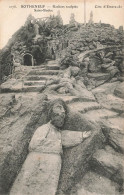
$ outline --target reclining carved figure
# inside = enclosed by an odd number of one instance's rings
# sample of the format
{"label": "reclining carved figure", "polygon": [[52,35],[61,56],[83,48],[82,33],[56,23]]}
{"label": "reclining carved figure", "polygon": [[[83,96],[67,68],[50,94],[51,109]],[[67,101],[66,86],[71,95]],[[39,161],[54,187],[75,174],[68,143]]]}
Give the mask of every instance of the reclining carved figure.
{"label": "reclining carved figure", "polygon": [[59,76],[55,79],[48,80],[46,83],[46,87],[45,91],[53,91],[58,93],[67,94],[80,96],[82,92],[83,93],[86,88],[81,79],[82,78],[78,76],[80,69],[78,67],[74,67],[70,66],[71,67],[67,68],[65,72],[58,75]]}
{"label": "reclining carved figure", "polygon": [[14,184],[12,187],[10,194],[13,195],[17,195],[21,194],[28,195],[26,194],[35,195],[33,194],[42,195],[55,195],[57,189],[59,178],[61,167],[61,156],[63,152],[62,146],[66,147],[70,147],[75,146],[83,142],[85,138],[87,138],[91,135],[91,131],[84,131],[84,132],[65,130],[61,130],[65,122],[66,118],[68,114],[68,109],[65,103],[61,99],[57,99],[52,102],[49,107],[48,113],[49,121],[48,123],[39,127],[35,132],[30,142],[29,147],[29,153],[25,161],[19,174],[16,179]]}

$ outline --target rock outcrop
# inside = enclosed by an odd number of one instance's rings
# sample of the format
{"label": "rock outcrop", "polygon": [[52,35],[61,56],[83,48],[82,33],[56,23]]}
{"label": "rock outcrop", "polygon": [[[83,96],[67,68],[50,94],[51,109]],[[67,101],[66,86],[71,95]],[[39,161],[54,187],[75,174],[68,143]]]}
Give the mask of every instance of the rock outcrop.
{"label": "rock outcrop", "polygon": [[[38,99],[36,95],[32,96],[28,95],[21,94],[23,95],[15,95],[16,101],[17,102],[13,103],[9,100],[12,100],[12,96],[11,94],[9,95],[1,95],[3,100],[2,105],[1,103],[2,110],[1,119],[1,144],[0,142],[1,148],[0,169],[0,193],[6,193],[9,189],[18,173],[27,155],[28,151],[28,145],[33,134],[36,128],[46,122],[46,117],[44,107],[42,104],[44,97],[42,96]],[[41,122],[38,118],[42,118]],[[7,101],[7,104],[5,104],[5,101]]]}
{"label": "rock outcrop", "polygon": [[[91,130],[93,135],[79,145],[67,149],[63,148],[62,165],[58,188],[56,194],[58,195],[89,194],[87,195],[112,194],[119,195],[123,193],[123,183],[124,179],[123,170],[123,161],[124,147],[123,142],[124,138],[123,125],[124,108],[123,77],[123,61],[122,42],[123,28],[116,29],[110,25],[101,23],[97,24],[83,25],[76,23],[72,15],[71,25],[63,25],[59,12],[57,17],[52,16],[48,19],[44,28],[42,20],[37,21],[30,16],[25,24],[13,37],[8,44],[8,48],[4,48],[1,53],[2,73],[1,96],[0,115],[1,128],[0,135],[1,138],[0,145],[0,194],[8,194],[28,154],[28,146],[34,132],[38,126],[48,122],[47,112],[49,101],[58,98],[63,99],[68,106],[69,112],[64,126],[64,130],[81,131]],[[68,82],[71,86],[72,92],[64,90],[45,90],[48,82],[54,81],[51,85],[53,88],[60,83],[54,83],[65,71],[69,66],[77,66],[80,71],[77,77],[72,77],[68,78]],[[14,75],[12,72],[12,55],[14,55],[14,59],[23,65],[15,68]],[[82,85],[77,85],[78,81],[82,82]],[[78,89],[78,93],[72,89]],[[53,27],[49,28],[53,22]],[[47,58],[54,59],[49,61]],[[59,61],[63,62],[64,67]],[[76,67],[73,73],[76,73]],[[26,39],[27,33],[29,37]],[[68,58],[69,54],[72,57]]]}

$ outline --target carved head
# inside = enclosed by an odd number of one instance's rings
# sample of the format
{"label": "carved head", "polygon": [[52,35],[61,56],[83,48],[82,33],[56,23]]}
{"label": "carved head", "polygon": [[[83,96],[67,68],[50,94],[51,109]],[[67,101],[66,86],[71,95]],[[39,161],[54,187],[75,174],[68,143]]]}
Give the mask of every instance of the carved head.
{"label": "carved head", "polygon": [[79,74],[80,70],[80,68],[75,66],[73,67],[72,65],[71,70],[71,75],[75,77],[76,76]]}
{"label": "carved head", "polygon": [[50,102],[50,105],[48,113],[49,120],[51,120],[51,122],[55,127],[60,128],[64,125],[67,114],[67,107],[64,101],[60,99],[58,99],[54,100],[51,104]]}

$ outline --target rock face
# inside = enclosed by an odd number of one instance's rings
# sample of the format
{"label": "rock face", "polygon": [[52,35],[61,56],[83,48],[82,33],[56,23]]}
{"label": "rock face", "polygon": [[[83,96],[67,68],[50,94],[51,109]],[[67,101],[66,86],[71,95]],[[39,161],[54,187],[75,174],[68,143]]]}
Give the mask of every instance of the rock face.
{"label": "rock face", "polygon": [[[5,193],[8,191],[20,169],[27,155],[28,151],[27,151],[30,140],[35,130],[39,124],[38,125],[40,117],[43,119],[39,122],[42,124],[46,122],[45,112],[42,103],[44,99],[41,95],[40,99],[35,96],[30,97],[32,96],[19,95],[21,96],[16,96],[16,103],[10,104],[9,105],[9,109],[7,108],[8,106],[6,105],[6,111],[3,110],[3,114],[1,117],[1,144],[0,142],[1,148],[0,169],[0,193]],[[5,101],[3,101],[3,106],[5,109]],[[7,95],[9,100],[11,95]],[[38,107],[37,108],[37,103],[39,104]],[[4,121],[3,119],[4,116]]]}
{"label": "rock face", "polygon": [[[32,67],[28,73],[30,73],[24,77],[24,86],[28,87],[27,93],[13,93],[1,94],[1,113],[0,117],[1,123],[1,136],[2,156],[0,162],[0,173],[1,193],[8,192],[20,170],[28,153],[28,145],[34,132],[37,127],[47,122],[47,110],[49,101],[58,98],[62,98],[67,104],[69,108],[69,112],[65,123],[64,130],[72,130],[83,131],[92,130],[92,136],[76,147],[72,147],[67,149],[63,148],[62,165],[57,194],[72,195],[78,193],[85,193],[89,194],[93,191],[97,195],[99,195],[102,190],[101,183],[103,182],[105,189],[105,193],[116,194],[122,193],[123,189],[122,185],[123,181],[122,167],[123,155],[123,111],[123,99],[114,95],[114,91],[122,83],[119,81],[104,84],[90,91],[89,92],[85,86],[85,93],[79,96],[75,95],[55,93],[47,92],[48,101],[41,90],[39,94],[35,92],[29,93],[29,88],[33,86],[36,91],[39,85],[44,85],[45,81],[56,78],[59,71],[59,67],[56,61],[50,61],[42,67]],[[97,80],[104,77],[102,75],[96,75]],[[98,182],[98,177],[102,178]],[[90,74],[91,78],[95,75]],[[97,181],[100,186],[98,189]],[[86,178],[86,186],[84,180]]]}
{"label": "rock face", "polygon": [[[19,114],[14,122],[12,117],[10,114],[8,125],[4,127],[4,122],[3,125],[4,134],[3,141],[3,145],[5,146],[3,149],[0,169],[1,167],[1,193],[7,192],[13,182],[21,167],[27,155],[28,151],[28,144],[37,126],[41,125],[47,121],[47,113],[44,111],[47,111],[46,107],[42,103],[45,98],[40,95],[33,97],[36,99],[31,98],[32,103],[31,106],[28,98],[28,102],[28,105],[24,106],[27,102],[24,102],[23,98],[27,98],[24,94],[24,97],[19,96],[18,98],[16,97],[17,101],[15,105],[10,109],[11,114],[17,112],[19,108],[21,115],[21,119]],[[81,145],[75,148],[65,150],[63,157],[63,170],[61,174],[62,179],[60,179],[63,191],[63,187],[67,190],[72,186],[73,180],[76,175],[78,176],[80,171],[78,164],[82,163],[86,166],[82,167],[84,173],[86,170],[88,165],[86,159],[91,157],[94,151],[101,146],[103,142],[103,137],[102,139],[99,127],[93,123],[89,121],[80,114],[78,113],[76,114],[70,111],[64,129],[77,130],[82,130],[82,125],[84,131],[88,129],[92,130],[93,132],[92,138],[88,141],[86,141]],[[66,169],[69,169],[68,176],[65,178]],[[73,179],[71,178],[69,173],[72,169]],[[77,157],[78,155],[79,161],[75,162],[76,155]],[[35,107],[35,108],[31,114],[31,109]],[[6,147],[10,141],[10,146]],[[18,106],[22,104],[23,102],[23,107]],[[3,102],[3,106],[5,106],[5,102]],[[11,132],[9,128],[11,124]],[[7,144],[5,141],[7,136]],[[64,182],[67,180],[68,184]],[[70,168],[70,162],[71,163],[71,170]],[[11,103],[11,97],[9,97]],[[4,117],[7,118],[6,114]],[[21,97],[21,102],[19,101]],[[87,152],[85,151],[89,148]],[[20,127],[19,129],[18,131],[18,127]],[[41,107],[38,106],[41,105]]]}
{"label": "rock face", "polygon": [[117,97],[124,98],[124,82],[123,82],[115,88],[114,93]]}
{"label": "rock face", "polygon": [[116,184],[105,177],[101,176],[98,176],[100,175],[94,172],[90,171],[83,177],[83,178],[79,184],[77,184],[77,190],[73,189],[72,191],[72,195],[77,193],[79,195],[87,194],[88,195],[95,195],[99,194],[98,195],[102,194],[111,195],[119,195],[118,191],[116,189]]}
{"label": "rock face", "polygon": [[97,152],[93,155],[93,159],[91,161],[91,166],[94,171],[99,173],[99,174],[104,176],[115,182],[119,185],[120,191],[122,190],[123,186],[123,179],[124,175],[123,168],[123,163],[124,159],[123,156],[117,153],[109,147],[105,147],[107,148],[101,150],[97,150]]}
{"label": "rock face", "polygon": [[124,138],[124,134],[123,129],[115,128],[113,127],[112,129],[111,125],[107,124],[109,125],[107,125],[101,129],[103,129],[103,132],[106,137],[107,141],[109,145],[113,146],[114,149],[118,152],[123,154],[124,152],[124,143],[123,145]]}
{"label": "rock face", "polygon": [[104,141],[104,136],[101,134],[99,129],[96,131],[92,130],[92,137],[85,141],[81,144],[80,145],[69,149],[65,149],[64,152],[63,156],[62,169],[61,171],[57,194],[69,194],[71,189],[72,189],[72,186],[76,185],[85,174],[87,171],[89,167],[88,161],[90,160],[92,156],[95,151],[96,150],[101,147]]}
{"label": "rock face", "polygon": [[115,96],[115,94],[114,90],[116,91],[117,87],[118,89],[120,85],[121,87],[121,82],[117,81],[118,82],[108,83],[104,84],[99,87],[96,88],[92,90],[93,94],[94,94],[98,101],[104,108],[115,111],[118,113],[122,114],[124,109],[124,100],[122,98]]}

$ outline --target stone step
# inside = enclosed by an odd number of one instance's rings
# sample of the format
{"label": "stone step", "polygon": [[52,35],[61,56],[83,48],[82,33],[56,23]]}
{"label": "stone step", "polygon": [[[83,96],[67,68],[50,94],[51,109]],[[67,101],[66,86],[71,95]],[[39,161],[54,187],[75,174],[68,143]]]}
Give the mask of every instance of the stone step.
{"label": "stone step", "polygon": [[103,119],[114,118],[118,116],[118,113],[113,111],[112,111],[102,108],[103,109],[91,110],[84,114],[86,117],[95,122],[98,122],[102,120],[100,119]]}
{"label": "stone step", "polygon": [[121,83],[115,88],[114,93],[117,97],[124,98],[124,82]]}
{"label": "stone step", "polygon": [[93,95],[94,94],[98,101],[104,108],[118,112],[120,114],[124,112],[124,100],[121,98],[114,95],[114,90],[120,86],[120,82],[116,82],[112,83],[107,83],[98,87],[97,88],[92,90]]}
{"label": "stone step", "polygon": [[30,71],[28,75],[56,75],[60,72],[57,70],[34,70]]}
{"label": "stone step", "polygon": [[78,111],[82,113],[85,113],[91,110],[96,110],[101,108],[101,106],[96,102],[84,102],[86,103],[80,102],[73,102],[75,103],[71,103],[69,106],[70,108],[76,111]]}
{"label": "stone step", "polygon": [[124,121],[123,117],[118,117],[114,118],[110,118],[107,120],[109,123],[110,128],[115,128],[123,131],[124,127]]}
{"label": "stone step", "polygon": [[90,100],[83,99],[85,98],[75,96],[63,95],[58,95],[60,94],[56,95],[48,94],[48,99],[52,100],[60,98],[61,99],[67,103],[68,104],[76,102],[77,103],[82,102],[82,105],[84,101],[84,104],[88,102],[90,103],[92,103],[88,101]]}
{"label": "stone step", "polygon": [[[65,194],[63,193],[67,194],[74,185],[78,180],[79,182],[88,170],[89,166],[88,167],[88,162],[92,157],[92,156],[98,148],[101,148],[101,146],[103,143],[104,137],[101,132],[98,126],[90,125],[90,130],[93,132],[91,136],[83,142],[80,144],[74,147],[70,147],[70,148],[64,150],[63,157],[63,165],[61,171],[61,175],[59,180],[58,193],[60,195]],[[86,127],[87,129],[88,128],[88,124],[87,120],[84,119],[80,113],[77,113],[77,116],[74,117],[74,115],[68,115],[68,118],[65,125],[64,129],[76,130],[77,129],[82,129],[83,126],[83,132]],[[86,123],[86,126],[84,129],[84,123]],[[95,128],[98,130],[94,131],[94,129]],[[69,194],[73,195],[70,193],[69,193]],[[79,117],[81,116],[82,118]],[[77,127],[76,129],[74,128]],[[70,120],[69,118],[70,116]]]}
{"label": "stone step", "polygon": [[80,182],[74,187],[73,192],[72,194],[85,195],[119,195],[119,193],[117,189],[115,188],[117,188],[117,184],[113,182],[107,178],[103,176],[100,176],[99,174],[92,172],[94,171],[91,171],[87,172]]}
{"label": "stone step", "polygon": [[22,92],[38,92],[43,90],[44,88],[44,86],[34,86],[36,87],[32,86],[27,86],[29,87],[23,87]]}
{"label": "stone step", "polygon": [[88,101],[96,101],[95,97],[94,96],[90,90],[89,92],[86,88],[82,88],[82,90],[81,90],[79,95],[77,95],[87,100]]}
{"label": "stone step", "polygon": [[28,81],[36,81],[45,80],[53,78],[56,78],[56,75],[47,75],[43,76],[35,75],[29,75],[31,76],[27,76],[24,78]]}
{"label": "stone step", "polygon": [[121,83],[118,81],[119,82],[110,83],[106,83],[92,90],[92,93],[95,94],[104,93],[102,94],[108,93],[106,94],[111,93],[113,93],[117,85]]}
{"label": "stone step", "polygon": [[61,68],[57,65],[47,65],[45,68],[48,70],[59,70]]}
{"label": "stone step", "polygon": [[103,133],[105,136],[107,140],[107,143],[112,147],[113,147],[114,150],[120,153],[124,154],[124,138],[123,123],[123,117],[118,117],[114,118],[112,120],[112,118],[107,120],[107,122],[103,120],[102,125],[102,129]]}
{"label": "stone step", "polygon": [[120,113],[120,114],[124,112],[124,100],[121,98],[117,97],[113,94],[108,94],[104,93],[102,94],[98,93],[100,94],[96,94],[96,97],[99,102],[104,108]]}
{"label": "stone step", "polygon": [[47,61],[47,64],[53,65],[58,64],[60,63],[56,60],[49,60],[51,61]]}
{"label": "stone step", "polygon": [[47,82],[44,80],[42,81],[26,81],[25,80],[24,85],[29,86],[30,86],[39,85],[37,86],[41,85],[41,86],[45,84]]}
{"label": "stone step", "polygon": [[85,89],[86,93],[83,93],[79,96],[73,95],[75,96],[69,95],[65,95],[59,94],[55,96],[57,97],[61,97],[68,100],[69,98],[69,100],[74,98],[73,97],[75,98],[73,99],[77,98],[75,99],[83,102],[96,102],[95,98],[94,97],[89,91]]}
{"label": "stone step", "polygon": [[69,90],[69,94],[71,94],[73,96],[77,96],[84,99],[84,101],[91,101],[96,102],[96,100],[94,96],[90,90],[89,92],[87,88],[75,88],[74,90],[70,88]]}
{"label": "stone step", "polygon": [[119,185],[122,190],[123,184],[123,180],[124,174],[123,165],[124,159],[123,155],[120,154],[114,151],[111,147],[108,146],[104,149],[100,149],[95,152],[90,162],[90,166],[92,170],[102,176],[106,177],[112,181],[113,181],[119,184]]}
{"label": "stone step", "polygon": [[40,68],[40,70],[45,68],[47,65],[45,64],[46,65],[33,66],[30,68],[33,70],[39,70]]}
{"label": "stone step", "polygon": [[38,66],[34,66],[30,69],[38,71],[41,70],[39,71],[44,70],[59,70],[60,69],[59,65],[54,64],[56,65],[49,65],[45,64],[47,65]]}
{"label": "stone step", "polygon": [[37,86],[23,86],[23,88],[19,90],[22,90],[24,92],[38,92],[43,90],[44,89],[44,85],[38,86],[40,85],[35,85]]}
{"label": "stone step", "polygon": [[105,80],[109,78],[109,73],[88,73],[87,77],[88,75],[88,78],[93,78],[97,80],[98,81]]}
{"label": "stone step", "polygon": [[5,87],[1,89],[1,93],[9,93],[16,92],[14,93],[18,92],[16,93],[21,92],[38,92],[43,90],[44,89],[44,85],[38,86],[40,85],[32,86],[26,86],[21,84],[23,83],[19,83],[19,84],[12,86],[11,88]]}

